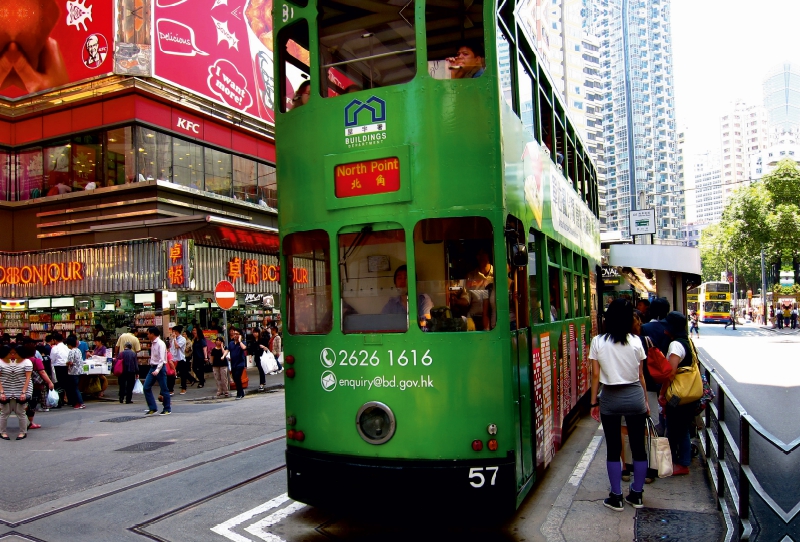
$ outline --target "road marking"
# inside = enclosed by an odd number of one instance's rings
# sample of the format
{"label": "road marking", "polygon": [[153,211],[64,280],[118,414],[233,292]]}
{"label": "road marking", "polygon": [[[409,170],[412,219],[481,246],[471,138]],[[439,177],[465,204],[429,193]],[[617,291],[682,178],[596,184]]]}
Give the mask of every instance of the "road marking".
{"label": "road marking", "polygon": [[580,460],[573,471],[568,483],[576,487],[580,484],[594,457],[597,449],[602,441],[603,437],[598,435],[593,437],[593,438]]}
{"label": "road marking", "polygon": [[285,542],[283,539],[272,533],[267,533],[264,529],[272,526],[278,523],[290,515],[306,507],[305,504],[296,501],[288,506],[275,512],[269,516],[245,529],[248,532],[267,542]]}
{"label": "road marking", "polygon": [[236,526],[249,520],[255,516],[277,507],[289,500],[288,494],[284,493],[259,506],[247,511],[211,528],[212,531],[226,538],[235,542],[253,542],[251,539],[233,532],[232,531]]}

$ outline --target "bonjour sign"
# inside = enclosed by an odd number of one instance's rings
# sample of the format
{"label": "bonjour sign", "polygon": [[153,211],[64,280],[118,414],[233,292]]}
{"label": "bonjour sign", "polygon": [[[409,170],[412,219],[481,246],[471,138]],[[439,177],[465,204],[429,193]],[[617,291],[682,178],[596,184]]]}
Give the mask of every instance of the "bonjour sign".
{"label": "bonjour sign", "polygon": [[75,261],[68,262],[43,264],[37,265],[28,265],[20,267],[12,266],[6,267],[0,266],[0,285],[4,284],[17,285],[15,284],[29,285],[40,284],[44,286],[57,282],[84,281],[84,263]]}

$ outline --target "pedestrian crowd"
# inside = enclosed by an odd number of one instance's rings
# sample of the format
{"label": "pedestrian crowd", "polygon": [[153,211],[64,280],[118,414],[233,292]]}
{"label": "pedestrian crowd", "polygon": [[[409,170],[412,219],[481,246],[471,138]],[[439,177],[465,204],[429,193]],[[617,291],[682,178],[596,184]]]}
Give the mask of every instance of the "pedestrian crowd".
{"label": "pedestrian crowd", "polygon": [[[691,331],[699,334],[696,313],[689,319],[677,311],[670,311],[670,303],[665,298],[657,298],[648,303],[639,303],[636,308],[628,299],[618,299],[611,302],[603,315],[604,332],[593,338],[588,355],[592,364],[591,415],[603,425],[607,448],[606,465],[611,490],[603,505],[616,511],[622,511],[625,503],[636,508],[644,507],[644,484],[653,482],[659,474],[659,468],[647,443],[648,424],[657,436],[666,436],[670,446],[672,475],[688,475],[693,455],[691,438],[696,416],[710,399],[702,393],[708,389],[697,369],[699,360],[691,338],[687,334],[688,321],[692,323]],[[628,493],[623,500],[622,481],[631,481],[631,474],[633,479]],[[625,458],[624,434],[628,436],[631,458]],[[651,371],[650,367],[658,367],[658,373]],[[697,395],[698,384],[701,394]]]}
{"label": "pedestrian crowd", "polygon": [[[20,334],[14,337],[5,334],[0,337],[0,439],[9,441],[8,421],[12,414],[18,419],[19,428],[16,440],[26,439],[29,430],[42,428],[34,419],[36,412],[70,407],[77,410],[85,408],[84,395],[103,396],[108,380],[100,375],[90,375],[83,379],[85,362],[89,356],[112,358],[112,370],[119,383],[118,403],[133,404],[133,394],[143,394],[147,405],[146,416],[171,414],[175,382],[180,378],[180,394],[185,394],[188,386],[205,387],[206,373],[212,373],[216,382],[216,398],[229,397],[231,386],[236,389],[236,399],[244,398],[247,381],[247,358],[252,355],[259,372],[259,391],[265,391],[267,371],[262,367],[261,356],[268,352],[275,358],[278,367],[268,374],[276,374],[284,371],[279,361],[282,347],[280,334],[275,326],[264,332],[255,327],[246,337],[234,326],[229,329],[230,341],[226,344],[221,330],[212,320],[213,332],[219,333],[211,342],[197,323],[193,322],[188,333],[180,324],[172,327],[168,339],[164,340],[158,327],[147,328],[147,336],[151,344],[149,358],[140,358],[141,342],[133,332],[119,335],[114,352],[106,345],[107,335],[102,326],[96,326],[92,348],[74,334],[65,337],[57,331],[38,341]],[[153,390],[156,383],[161,391],[158,399],[163,405],[160,411]]]}

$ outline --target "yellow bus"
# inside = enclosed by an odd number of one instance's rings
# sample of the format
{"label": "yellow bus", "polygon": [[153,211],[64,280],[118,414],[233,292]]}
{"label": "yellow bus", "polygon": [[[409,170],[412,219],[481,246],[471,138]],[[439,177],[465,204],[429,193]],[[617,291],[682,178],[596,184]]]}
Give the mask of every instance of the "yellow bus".
{"label": "yellow bus", "polygon": [[699,287],[688,290],[687,295],[687,306],[689,311],[698,311],[699,291],[700,291]]}
{"label": "yellow bus", "polygon": [[718,323],[727,322],[729,318],[731,306],[731,285],[726,282],[708,282],[700,285],[698,289],[699,321],[706,323]]}

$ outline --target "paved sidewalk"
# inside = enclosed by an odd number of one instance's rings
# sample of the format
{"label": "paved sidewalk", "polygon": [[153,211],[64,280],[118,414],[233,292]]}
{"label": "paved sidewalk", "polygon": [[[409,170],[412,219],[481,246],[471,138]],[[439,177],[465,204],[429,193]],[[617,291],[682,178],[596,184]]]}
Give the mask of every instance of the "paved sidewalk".
{"label": "paved sidewalk", "polygon": [[[204,387],[199,389],[196,384],[187,388],[187,394],[180,395],[180,378],[176,383],[171,401],[185,401],[216,400],[216,382],[212,373],[207,373]],[[118,401],[119,388],[116,382],[116,377],[111,376],[110,383],[102,398],[90,396],[86,397],[86,401]],[[259,393],[259,377],[258,370],[254,367],[247,369],[249,384],[245,390],[245,394]],[[284,388],[284,372],[276,375],[266,375],[265,391]],[[145,404],[143,396],[134,395],[133,400]],[[235,388],[231,388],[231,400],[236,394]],[[154,393],[158,394],[159,387],[156,383],[154,387]]]}
{"label": "paved sidewalk", "polygon": [[[603,501],[609,494],[609,484],[606,469],[606,448],[602,429],[598,429],[556,499],[541,528],[541,532],[547,542],[601,542],[673,540],[687,542],[711,542],[724,540],[727,530],[724,516],[718,511],[704,462],[699,458],[693,459],[689,475],[661,479],[644,486],[644,508],[637,510],[626,504],[623,512],[615,512],[603,506]],[[623,482],[623,494],[627,495],[630,482]]]}

